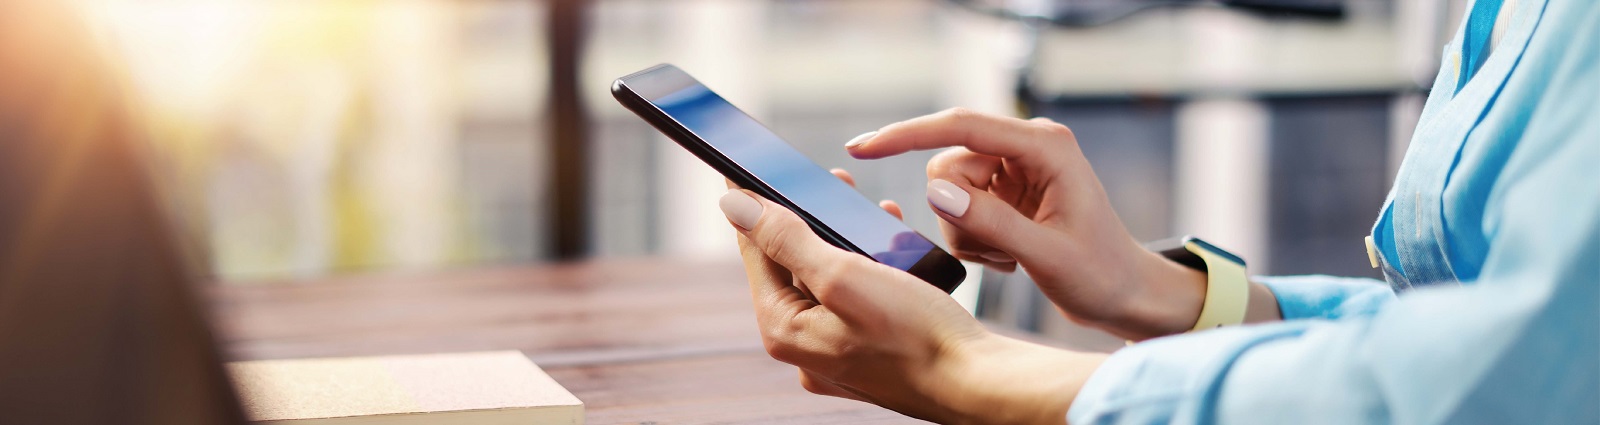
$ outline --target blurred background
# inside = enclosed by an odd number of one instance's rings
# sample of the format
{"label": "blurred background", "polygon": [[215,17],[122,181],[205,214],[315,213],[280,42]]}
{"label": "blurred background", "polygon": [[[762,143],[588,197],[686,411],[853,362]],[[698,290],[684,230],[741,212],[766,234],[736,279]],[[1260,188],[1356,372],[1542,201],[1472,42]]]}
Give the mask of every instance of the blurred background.
{"label": "blurred background", "polygon": [[[924,198],[926,152],[869,162],[850,160],[841,145],[854,136],[892,122],[956,106],[1004,114],[1047,116],[1073,127],[1129,229],[1144,241],[1195,233],[1243,255],[1256,273],[1378,276],[1367,264],[1362,238],[1376,217],[1436,70],[1440,51],[1465,2],[1460,0],[1348,0],[1337,18],[1301,18],[1210,6],[1154,9],[1113,20],[1133,0],[318,0],[79,0],[124,68],[148,129],[160,180],[186,231],[219,284],[269,284],[325,275],[562,261],[599,257],[667,256],[734,260],[733,236],[716,206],[723,179],[615,103],[607,92],[612,79],[657,63],[674,62],[768,125],[822,165],[852,170],[863,194],[904,204],[908,223],[931,237],[939,231]],[[1092,345],[1118,344],[1069,325],[1018,275],[974,272],[960,297],[982,317]]]}

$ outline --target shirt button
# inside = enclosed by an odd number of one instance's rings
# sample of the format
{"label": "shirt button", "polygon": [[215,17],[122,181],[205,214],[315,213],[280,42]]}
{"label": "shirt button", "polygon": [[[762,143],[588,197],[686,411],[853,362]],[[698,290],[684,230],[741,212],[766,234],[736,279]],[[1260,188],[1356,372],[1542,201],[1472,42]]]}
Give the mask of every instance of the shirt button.
{"label": "shirt button", "polygon": [[1460,72],[1461,68],[1461,55],[1459,47],[1455,52],[1451,52],[1448,58],[1449,66],[1445,69],[1451,74],[1451,87],[1459,86],[1460,82],[1459,80],[1462,76]]}
{"label": "shirt button", "polygon": [[1372,268],[1379,268],[1378,255],[1373,236],[1369,235],[1364,238],[1368,260]]}

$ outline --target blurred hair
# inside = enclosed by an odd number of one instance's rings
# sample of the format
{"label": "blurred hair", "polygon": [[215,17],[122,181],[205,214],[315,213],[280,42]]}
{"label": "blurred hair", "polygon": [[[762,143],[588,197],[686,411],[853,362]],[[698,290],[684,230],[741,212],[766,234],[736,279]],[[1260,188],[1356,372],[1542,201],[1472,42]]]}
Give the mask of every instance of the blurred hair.
{"label": "blurred hair", "polygon": [[0,0],[0,423],[99,424],[171,424],[238,423],[243,421],[204,315],[189,284],[193,280],[183,262],[140,157],[139,132],[122,97],[118,76],[100,53],[87,26],[67,3],[45,0]]}

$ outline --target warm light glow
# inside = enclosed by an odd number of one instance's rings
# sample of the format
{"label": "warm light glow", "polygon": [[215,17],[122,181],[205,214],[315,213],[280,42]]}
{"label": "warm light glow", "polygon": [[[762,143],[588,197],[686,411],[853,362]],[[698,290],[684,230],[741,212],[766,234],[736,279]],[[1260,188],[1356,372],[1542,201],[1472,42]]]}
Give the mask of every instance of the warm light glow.
{"label": "warm light glow", "polygon": [[[195,236],[208,242],[214,268],[224,277],[307,275],[369,267],[425,267],[492,258],[500,253],[492,243],[468,230],[482,226],[471,219],[459,182],[463,121],[484,105],[534,105],[529,93],[502,89],[535,86],[513,80],[485,98],[462,95],[465,76],[487,66],[530,62],[532,40],[497,40],[476,56],[463,53],[461,33],[492,14],[483,7],[436,0],[343,0],[294,2],[242,0],[81,0],[79,4],[127,75],[158,164]],[[531,121],[531,114],[519,113],[513,119]],[[526,80],[534,75],[524,71],[513,77]]]}

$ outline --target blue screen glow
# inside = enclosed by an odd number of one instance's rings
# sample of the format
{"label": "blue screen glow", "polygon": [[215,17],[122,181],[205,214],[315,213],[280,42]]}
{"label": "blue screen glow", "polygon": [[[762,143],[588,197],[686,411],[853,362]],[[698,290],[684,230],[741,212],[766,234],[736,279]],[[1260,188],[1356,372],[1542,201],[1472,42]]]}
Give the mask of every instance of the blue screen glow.
{"label": "blue screen glow", "polygon": [[767,128],[702,85],[696,84],[655,99],[652,103],[723,155],[808,213],[878,261],[906,271],[933,248],[933,244],[805,156]]}

